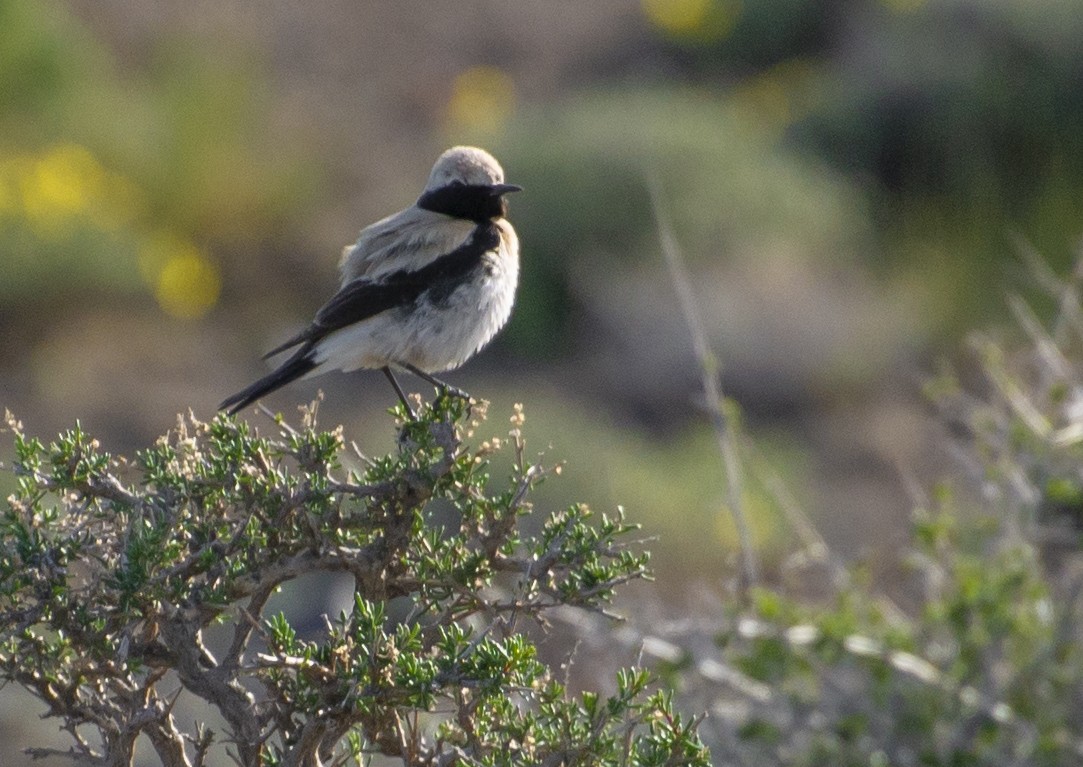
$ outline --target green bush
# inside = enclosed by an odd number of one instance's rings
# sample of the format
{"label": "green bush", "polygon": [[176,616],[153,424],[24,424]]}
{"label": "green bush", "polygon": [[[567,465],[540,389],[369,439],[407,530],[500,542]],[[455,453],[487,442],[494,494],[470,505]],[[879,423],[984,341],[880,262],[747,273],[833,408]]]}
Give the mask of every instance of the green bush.
{"label": "green bush", "polygon": [[[278,434],[268,437],[242,422],[220,416],[207,424],[190,417],[131,462],[111,456],[78,427],[48,445],[28,436],[11,416],[18,487],[0,518],[0,675],[35,694],[73,738],[72,750],[29,749],[34,756],[65,755],[82,764],[131,764],[137,742],[146,741],[166,766],[221,764],[225,747],[239,764],[307,765],[361,763],[376,752],[410,765],[707,765],[709,757],[694,733],[701,720],[678,715],[667,692],[652,690],[647,672],[622,670],[609,697],[588,691],[574,698],[540,660],[528,630],[556,609],[604,610],[618,585],[647,576],[647,555],[627,545],[632,526],[579,505],[544,515],[524,533],[531,489],[549,473],[526,459],[518,409],[508,436],[466,446],[480,424],[479,411],[456,399],[441,398],[416,421],[401,422],[398,451],[375,459],[348,456],[342,432],[318,430],[313,407],[298,430],[278,420]],[[354,582],[353,604],[313,637],[268,607],[268,599],[283,585],[320,571],[346,573]],[[186,732],[172,710],[181,696],[202,700],[225,721],[224,737],[202,724]],[[489,477],[489,458],[502,448],[513,452],[514,473],[505,484]],[[206,639],[213,625],[227,638],[219,647]]]}
{"label": "green bush", "polygon": [[[1061,310],[1048,330],[1021,299],[1010,302],[1028,342],[1000,343],[987,336],[974,337],[981,377],[964,385],[950,374],[929,383],[929,393],[957,434],[961,472],[926,498],[916,498],[909,545],[900,554],[906,576],[885,588],[838,562],[816,540],[795,558],[810,571],[798,570],[798,589],[760,587],[750,594],[747,605],[730,606],[702,621],[699,632],[659,637],[668,643],[667,680],[682,690],[687,703],[713,712],[700,732],[716,758],[727,764],[960,767],[1048,767],[1079,764],[1083,754],[1083,565],[1080,514],[1083,483],[1083,421],[1081,417],[1083,322],[1078,283],[1061,283],[1039,265],[1039,275]],[[799,585],[820,576],[823,568],[836,588],[829,598],[811,599]]]}

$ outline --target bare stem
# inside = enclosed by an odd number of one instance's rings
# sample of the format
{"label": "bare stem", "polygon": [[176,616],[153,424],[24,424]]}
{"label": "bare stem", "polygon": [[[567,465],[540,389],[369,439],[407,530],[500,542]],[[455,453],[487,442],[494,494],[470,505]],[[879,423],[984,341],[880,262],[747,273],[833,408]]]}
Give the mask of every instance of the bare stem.
{"label": "bare stem", "polygon": [[743,485],[742,472],[735,437],[723,408],[723,398],[719,382],[721,363],[710,347],[705,329],[699,314],[689,275],[663,204],[661,186],[656,173],[648,170],[647,183],[661,247],[694,347],[707,407],[716,435],[726,477],[727,504],[739,537],[741,561],[741,586],[744,593],[758,581],[758,565],[743,505]]}

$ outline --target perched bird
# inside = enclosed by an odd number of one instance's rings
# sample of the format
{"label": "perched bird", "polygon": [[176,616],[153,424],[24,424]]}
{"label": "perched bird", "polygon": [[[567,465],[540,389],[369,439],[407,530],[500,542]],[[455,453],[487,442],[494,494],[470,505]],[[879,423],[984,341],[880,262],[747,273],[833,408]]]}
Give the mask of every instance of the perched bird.
{"label": "perched bird", "polygon": [[465,395],[432,375],[458,367],[488,343],[510,317],[518,278],[518,237],[506,218],[507,202],[504,195],[522,188],[505,182],[503,169],[493,156],[480,148],[460,146],[447,150],[437,159],[424,190],[415,204],[362,230],[355,244],[344,249],[340,264],[341,286],[307,328],[266,354],[265,359],[291,349],[295,350],[277,369],[221,403],[219,408],[233,414],[264,395],[292,381],[334,370],[381,369],[408,410],[413,413],[391,369],[406,369],[442,389],[461,396]]}

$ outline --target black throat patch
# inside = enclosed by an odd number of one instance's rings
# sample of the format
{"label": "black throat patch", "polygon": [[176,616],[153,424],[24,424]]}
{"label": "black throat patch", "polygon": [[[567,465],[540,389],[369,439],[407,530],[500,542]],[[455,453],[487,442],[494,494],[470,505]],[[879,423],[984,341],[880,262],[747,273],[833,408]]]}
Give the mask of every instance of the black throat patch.
{"label": "black throat patch", "polygon": [[507,210],[506,202],[502,196],[493,194],[492,188],[487,185],[470,185],[454,182],[446,186],[423,193],[416,203],[418,207],[434,212],[479,223],[504,216]]}

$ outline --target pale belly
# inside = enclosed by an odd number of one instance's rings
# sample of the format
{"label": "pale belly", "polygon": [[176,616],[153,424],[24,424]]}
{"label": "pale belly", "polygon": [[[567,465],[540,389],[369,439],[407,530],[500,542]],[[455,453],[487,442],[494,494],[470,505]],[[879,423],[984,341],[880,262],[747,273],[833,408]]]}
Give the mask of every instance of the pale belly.
{"label": "pale belly", "polygon": [[517,278],[517,264],[490,263],[477,269],[475,277],[439,300],[420,300],[410,307],[392,309],[329,335],[320,342],[316,350],[317,367],[308,375],[316,375],[331,369],[351,370],[408,364],[432,374],[458,367],[489,342],[508,320],[512,309]]}

